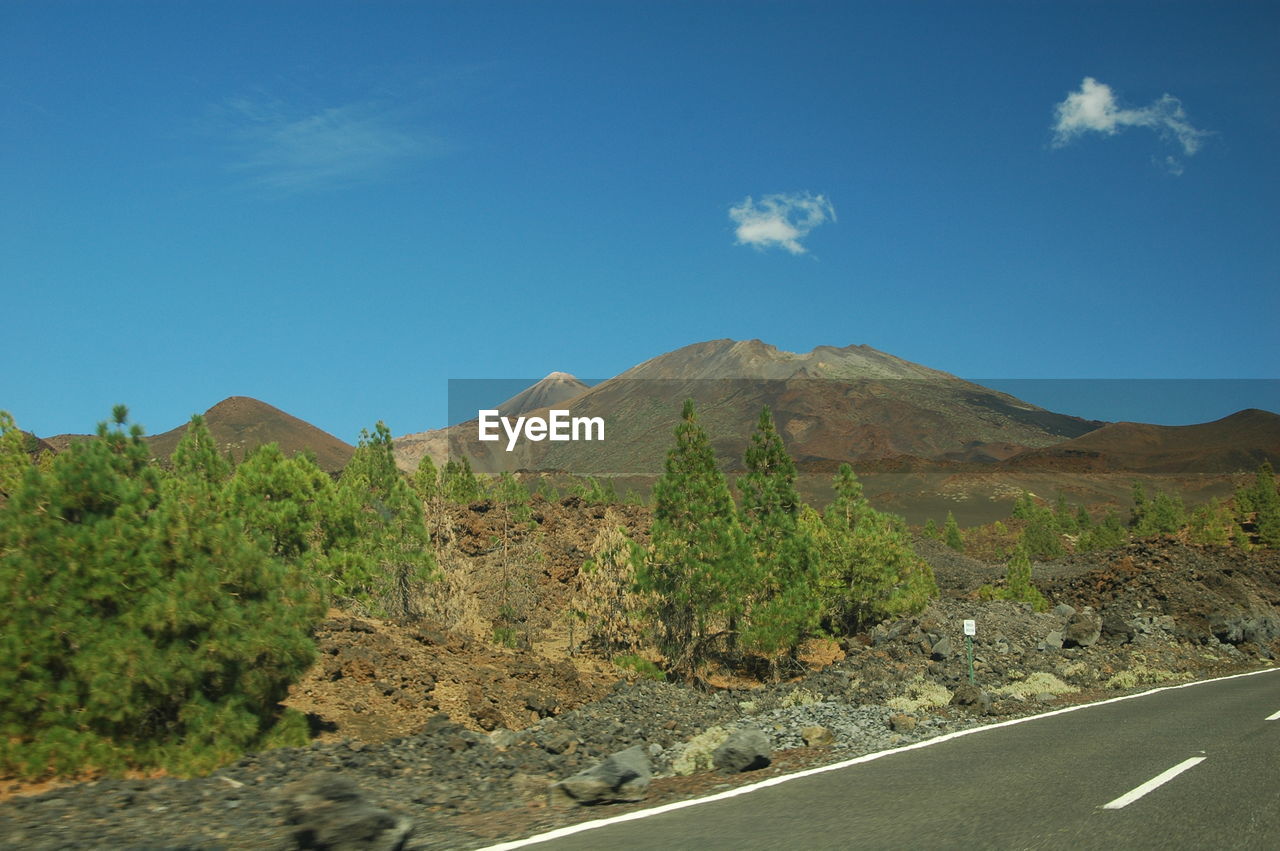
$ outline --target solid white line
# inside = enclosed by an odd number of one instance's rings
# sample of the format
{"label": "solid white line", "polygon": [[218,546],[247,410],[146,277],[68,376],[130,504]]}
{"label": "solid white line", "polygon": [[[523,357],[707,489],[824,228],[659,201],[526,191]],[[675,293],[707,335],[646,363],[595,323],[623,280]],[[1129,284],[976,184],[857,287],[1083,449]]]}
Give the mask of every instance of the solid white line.
{"label": "solid white line", "polygon": [[1112,698],[1094,703],[1074,705],[1040,714],[1012,719],[989,725],[956,731],[900,747],[869,754],[836,763],[773,778],[706,797],[675,802],[648,809],[571,825],[526,838],[513,840],[484,848],[479,851],[509,851],[569,836],[613,824],[636,820],[672,811],[734,797],[802,778],[845,768],[891,755],[934,745],[972,734],[1033,721],[1090,708],[1144,697],[1163,692],[1279,671],[1280,667],[1260,670],[1155,688],[1145,692]]}
{"label": "solid white line", "polygon": [[1267,717],[1265,720],[1269,721],[1273,721],[1280,720],[1280,711],[1277,712]]}
{"label": "solid white line", "polygon": [[1102,806],[1102,808],[1115,810],[1120,809],[1137,800],[1203,761],[1207,757],[1197,757],[1188,759],[1169,769],[1125,794]]}

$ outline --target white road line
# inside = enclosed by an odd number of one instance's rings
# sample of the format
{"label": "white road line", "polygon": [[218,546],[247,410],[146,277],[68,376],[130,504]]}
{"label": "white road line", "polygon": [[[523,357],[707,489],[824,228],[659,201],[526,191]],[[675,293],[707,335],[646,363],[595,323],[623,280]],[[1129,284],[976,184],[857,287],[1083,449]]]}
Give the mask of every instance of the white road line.
{"label": "white road line", "polygon": [[1269,721],[1273,721],[1280,720],[1280,711],[1277,712],[1267,717],[1265,720]]}
{"label": "white road line", "polygon": [[1104,805],[1102,809],[1120,809],[1137,800],[1186,771],[1204,761],[1207,757],[1194,757],[1186,760],[1171,768],[1127,793]]}

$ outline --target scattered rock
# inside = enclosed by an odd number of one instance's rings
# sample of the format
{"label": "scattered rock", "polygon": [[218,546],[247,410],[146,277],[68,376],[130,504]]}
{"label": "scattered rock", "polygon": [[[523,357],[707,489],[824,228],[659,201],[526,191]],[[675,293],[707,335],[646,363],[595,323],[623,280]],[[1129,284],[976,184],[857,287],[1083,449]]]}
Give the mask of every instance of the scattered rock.
{"label": "scattered rock", "polygon": [[931,660],[940,661],[944,661],[950,658],[953,654],[953,648],[951,640],[949,636],[942,636],[932,647],[930,653]]}
{"label": "scattered rock", "polygon": [[354,851],[361,849],[377,851],[396,851],[402,848],[412,829],[412,822],[406,817],[396,815],[368,803],[351,780],[335,773],[312,775],[290,785],[284,791],[287,802],[287,823],[296,826],[293,835],[299,849],[327,849],[331,851]]}
{"label": "scattered rock", "polygon": [[726,740],[713,752],[712,761],[716,768],[727,773],[734,773],[760,769],[770,765],[772,751],[769,738],[763,731],[749,728],[743,728],[732,732]]}
{"label": "scattered rock", "polygon": [[547,717],[556,715],[559,709],[558,701],[554,695],[541,691],[529,691],[520,696],[526,708],[532,711],[539,717]]}
{"label": "scattered rock", "polygon": [[550,792],[552,803],[562,806],[575,805],[592,805],[605,803],[638,801],[643,799],[651,779],[651,769],[648,757],[641,746],[635,746],[613,754],[597,765],[552,785]]}
{"label": "scattered rock", "polygon": [[1042,642],[1038,645],[1038,649],[1042,651],[1062,649],[1064,641],[1063,633],[1057,629],[1049,633]]}
{"label": "scattered rock", "polygon": [[566,731],[553,732],[540,743],[543,749],[552,754],[572,753],[578,742],[576,738]]}
{"label": "scattered rock", "polygon": [[810,747],[822,747],[829,746],[835,743],[835,736],[828,728],[819,725],[805,726],[801,731],[801,737],[805,744]]}
{"label": "scattered rock", "polygon": [[889,726],[894,732],[903,733],[908,733],[913,731],[916,727],[917,721],[913,716],[903,713],[899,713],[889,716]]}
{"label": "scattered rock", "polygon": [[1073,607],[1065,603],[1060,603],[1051,610],[1054,615],[1064,619],[1064,620],[1069,619],[1076,614],[1076,609]]}

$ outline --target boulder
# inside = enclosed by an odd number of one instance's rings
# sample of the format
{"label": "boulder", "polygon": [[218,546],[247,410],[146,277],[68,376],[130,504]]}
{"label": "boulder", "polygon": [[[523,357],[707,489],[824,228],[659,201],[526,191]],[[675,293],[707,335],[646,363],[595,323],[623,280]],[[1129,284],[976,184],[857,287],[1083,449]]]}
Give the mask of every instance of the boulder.
{"label": "boulder", "polygon": [[1215,614],[1209,618],[1210,630],[1223,643],[1235,645],[1252,642],[1262,645],[1270,642],[1280,635],[1280,623],[1270,616],[1262,615],[1228,617],[1220,614]]}
{"label": "boulder", "polygon": [[1063,647],[1089,647],[1097,643],[1101,636],[1102,630],[1102,618],[1088,609],[1077,613],[1069,619],[1064,630]]}
{"label": "boulder", "polygon": [[1076,614],[1076,609],[1068,604],[1060,603],[1051,610],[1053,614],[1065,620],[1070,618]]}
{"label": "boulder", "polygon": [[992,699],[989,694],[974,684],[968,683],[963,683],[955,689],[949,704],[971,709],[978,714],[989,714],[992,706]]}
{"label": "boulder", "polygon": [[729,736],[712,754],[713,765],[718,769],[727,773],[741,772],[763,768],[770,764],[772,751],[769,738],[764,732],[756,729],[745,728],[733,731]]}
{"label": "boulder", "polygon": [[930,653],[930,657],[936,661],[944,661],[950,658],[953,654],[953,647],[950,637],[943,635],[937,642],[933,644]]}
{"label": "boulder", "polygon": [[637,745],[611,755],[593,767],[553,784],[550,791],[552,802],[558,805],[590,805],[606,803],[638,801],[643,799],[651,780],[651,769],[649,760],[643,748]]}
{"label": "boulder", "polygon": [[368,802],[351,780],[335,773],[311,775],[284,788],[287,823],[294,826],[293,837],[299,849],[327,849],[331,851],[354,851],[361,848],[376,851],[396,851],[403,848],[412,828],[412,822],[407,817],[393,814]]}
{"label": "boulder", "polygon": [[1129,643],[1135,638],[1135,630],[1133,626],[1125,621],[1120,615],[1114,612],[1108,612],[1103,615],[1101,626],[1102,635],[1120,643]]}

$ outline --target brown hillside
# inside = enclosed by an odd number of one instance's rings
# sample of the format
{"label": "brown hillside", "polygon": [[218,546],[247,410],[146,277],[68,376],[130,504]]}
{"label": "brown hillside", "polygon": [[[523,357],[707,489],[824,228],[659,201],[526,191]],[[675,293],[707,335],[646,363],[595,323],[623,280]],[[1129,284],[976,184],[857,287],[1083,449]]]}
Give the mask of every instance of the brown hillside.
{"label": "brown hillside", "polygon": [[50,441],[43,439],[29,432],[21,431],[25,449],[33,458],[45,453],[50,452],[56,453],[58,450]]}
{"label": "brown hillside", "polygon": [[93,439],[94,435],[84,434],[61,434],[50,437],[43,438],[43,441],[51,447],[56,452],[62,452],[69,448],[72,444],[80,441]]}
{"label": "brown hillside", "polygon": [[[1029,447],[1046,447],[1091,431],[1101,424],[1058,414],[948,374],[863,346],[819,347],[806,354],[787,352],[757,340],[737,341],[727,339],[694,344],[647,361],[576,396],[569,407],[573,416],[604,418],[607,438],[602,442],[523,442],[507,453],[505,440],[481,443],[476,438],[476,421],[452,427],[446,443],[438,432],[401,437],[397,449],[404,455],[447,451],[467,454],[478,471],[493,472],[503,469],[560,470],[591,474],[658,474],[685,399],[692,397],[718,454],[729,470],[739,463],[762,407],[768,405],[793,457],[807,467],[822,468],[844,462],[863,464],[901,458],[992,463]],[[401,466],[413,467],[417,460],[404,457]]]}
{"label": "brown hillside", "polygon": [[1263,461],[1280,462],[1280,415],[1256,409],[1247,409],[1213,422],[1184,426],[1166,426],[1129,422],[1112,423],[1087,434],[1053,446],[1023,452],[1008,459],[1004,464],[1011,469],[1037,468],[1095,472],[1118,471],[1158,473],[1229,473],[1256,469]]}
{"label": "brown hillside", "polygon": [[[234,396],[222,401],[204,413],[205,422],[221,450],[230,452],[238,462],[254,447],[276,442],[288,457],[306,450],[314,453],[317,465],[323,470],[332,473],[340,471],[355,452],[352,446],[300,419],[263,402],[248,397]],[[154,457],[169,457],[188,428],[185,424],[167,432],[147,438]]]}

